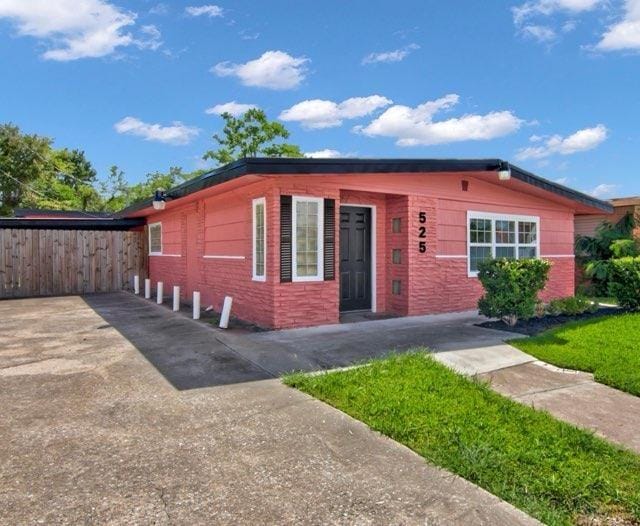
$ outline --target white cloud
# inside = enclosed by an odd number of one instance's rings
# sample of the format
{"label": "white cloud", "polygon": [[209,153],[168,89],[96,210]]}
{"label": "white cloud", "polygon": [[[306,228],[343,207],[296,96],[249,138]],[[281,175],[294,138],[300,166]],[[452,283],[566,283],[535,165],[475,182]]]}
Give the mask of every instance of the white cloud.
{"label": "white cloud", "polygon": [[562,11],[574,14],[592,10],[606,0],[530,0],[519,6],[513,7],[512,11],[514,22],[518,25],[524,24],[525,20],[533,16],[542,15],[547,16]]}
{"label": "white cloud", "polygon": [[323,149],[316,151],[311,152],[307,152],[303,155],[308,158],[340,158],[347,157],[337,150],[333,149]]}
{"label": "white cloud", "polygon": [[625,0],[625,12],[623,18],[618,22],[610,26],[603,35],[599,43],[595,46],[597,50],[606,51],[631,50],[640,50],[640,0]]}
{"label": "white cloud", "polygon": [[222,8],[216,5],[203,5],[201,6],[189,6],[185,8],[186,15],[187,14],[195,17],[199,16],[218,17],[222,17],[224,12]]}
{"label": "white cloud", "polygon": [[199,129],[194,127],[188,126],[178,121],[174,121],[170,126],[163,126],[159,124],[154,124],[146,123],[135,117],[127,116],[113,126],[119,134],[126,134],[141,137],[145,140],[158,142],[175,145],[184,145],[188,143],[199,134]]}
{"label": "white cloud", "polygon": [[345,119],[352,119],[369,115],[376,110],[392,104],[391,100],[379,95],[373,95],[366,97],[353,97],[338,103],[329,100],[315,99],[303,101],[282,112],[279,116],[281,120],[298,122],[304,127],[310,129],[319,129],[340,126]]}
{"label": "white cloud", "polygon": [[561,177],[554,180],[557,183],[566,186],[569,182],[569,178],[567,177]]}
{"label": "white cloud", "polygon": [[153,42],[159,42],[159,32],[150,36],[148,26],[143,27],[141,36],[137,38],[126,29],[135,24],[137,14],[119,8],[104,0],[0,0],[0,18],[8,18],[16,24],[18,35],[35,37],[46,42],[49,48],[41,55],[47,60],[68,61],[84,58],[93,58],[106,56],[115,52],[119,47],[134,46],[144,49],[158,49]]}
{"label": "white cloud", "polygon": [[283,51],[267,51],[260,57],[242,64],[236,64],[228,62],[219,63],[212,68],[212,72],[220,76],[234,76],[240,79],[241,83],[247,86],[262,87],[277,90],[291,89],[299,86],[306,76],[306,65],[310,60],[303,57],[294,57]]}
{"label": "white cloud", "polygon": [[167,15],[169,12],[169,6],[165,3],[158,3],[150,8],[149,10],[149,14],[160,16]]}
{"label": "white cloud", "polygon": [[592,189],[589,193],[593,196],[599,198],[611,197],[611,196],[617,189],[619,185],[609,184],[601,184]]}
{"label": "white cloud", "polygon": [[557,37],[555,30],[548,26],[544,25],[526,25],[521,28],[521,33],[526,37],[536,40],[541,43],[548,43],[554,41]]}
{"label": "white cloud", "polygon": [[392,51],[371,53],[363,58],[362,64],[385,63],[398,62],[404,60],[411,52],[420,48],[420,46],[416,44],[409,44],[409,45]]}
{"label": "white cloud", "polygon": [[256,105],[252,104],[237,103],[236,101],[231,101],[226,103],[218,104],[205,110],[205,114],[210,114],[221,115],[224,113],[228,113],[234,116],[239,116],[243,114],[248,110],[257,107]]}
{"label": "white cloud", "polygon": [[354,131],[370,136],[383,136],[396,138],[396,144],[400,146],[435,145],[470,140],[488,140],[509,134],[519,129],[524,122],[509,111],[491,112],[485,115],[467,114],[460,117],[438,121],[434,121],[434,117],[438,112],[449,109],[459,103],[459,96],[455,94],[449,94],[439,99],[426,102],[414,108],[401,105],[395,105],[387,109],[378,117],[365,127],[355,127]]}
{"label": "white cloud", "polygon": [[149,49],[154,51],[161,47],[163,43],[161,39],[161,33],[155,25],[145,25],[141,27],[141,33],[145,36],[141,39],[137,39],[133,42],[141,49]]}
{"label": "white cloud", "polygon": [[520,160],[545,158],[555,154],[562,155],[570,155],[579,152],[590,150],[595,148],[607,139],[608,131],[604,125],[600,124],[594,127],[581,129],[566,137],[555,135],[543,138],[538,136],[533,136],[530,138],[531,142],[542,143],[540,146],[532,146],[520,149],[516,154],[516,159]]}

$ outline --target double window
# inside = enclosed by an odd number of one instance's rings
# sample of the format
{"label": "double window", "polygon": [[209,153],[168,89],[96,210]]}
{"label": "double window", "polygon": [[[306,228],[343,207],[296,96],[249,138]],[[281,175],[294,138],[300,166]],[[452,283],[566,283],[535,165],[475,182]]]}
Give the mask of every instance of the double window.
{"label": "double window", "polygon": [[482,261],[494,258],[523,259],[539,257],[539,218],[534,216],[516,216],[470,212],[468,212],[468,271],[470,276],[477,276],[479,265]]}
{"label": "double window", "polygon": [[162,225],[160,222],[148,224],[149,244],[149,255],[162,255]]}
{"label": "double window", "polygon": [[293,196],[292,201],[292,231],[293,235],[292,258],[292,281],[314,281],[323,280],[323,244],[324,202],[323,198],[299,197]]}
{"label": "double window", "polygon": [[266,277],[266,207],[265,198],[258,198],[253,200],[252,208],[253,212],[253,279],[257,281],[265,281]]}

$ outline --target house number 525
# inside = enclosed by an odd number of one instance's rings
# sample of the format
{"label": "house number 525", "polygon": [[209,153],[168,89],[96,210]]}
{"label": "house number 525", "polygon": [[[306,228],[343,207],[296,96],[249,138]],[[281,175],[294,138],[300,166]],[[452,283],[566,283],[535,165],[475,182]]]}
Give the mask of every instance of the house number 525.
{"label": "house number 525", "polygon": [[427,249],[425,238],[426,238],[426,228],[425,224],[427,219],[425,211],[420,211],[418,216],[420,225],[418,233],[419,241],[419,253],[425,253]]}

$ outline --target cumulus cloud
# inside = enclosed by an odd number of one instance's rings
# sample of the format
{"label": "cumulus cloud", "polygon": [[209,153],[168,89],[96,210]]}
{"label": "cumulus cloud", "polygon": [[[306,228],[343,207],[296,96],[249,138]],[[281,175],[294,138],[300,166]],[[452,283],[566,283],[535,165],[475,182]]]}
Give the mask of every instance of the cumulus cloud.
{"label": "cumulus cloud", "polygon": [[253,104],[237,103],[235,100],[225,103],[218,104],[205,110],[205,114],[210,114],[221,115],[224,113],[228,113],[236,117],[241,115],[250,109],[258,107]]}
{"label": "cumulus cloud", "polygon": [[540,145],[523,148],[516,153],[516,159],[520,160],[545,158],[555,154],[562,155],[569,155],[584,151],[594,149],[607,139],[608,131],[604,125],[600,124],[594,127],[581,129],[566,137],[557,134],[548,137],[532,136],[529,140]]}
{"label": "cumulus cloud", "polygon": [[459,96],[455,94],[450,94],[433,101],[428,101],[414,108],[401,105],[391,106],[369,124],[363,127],[355,127],[354,131],[373,137],[378,136],[392,137],[396,139],[396,144],[400,146],[435,145],[471,140],[488,140],[509,134],[519,129],[524,122],[509,111],[491,112],[483,115],[471,114],[439,121],[434,120],[437,113],[450,109],[459,103]]}
{"label": "cumulus cloud", "polygon": [[593,189],[589,192],[593,197],[602,198],[611,197],[613,193],[618,189],[618,185],[610,184],[600,184]]}
{"label": "cumulus cloud", "polygon": [[548,26],[542,25],[526,25],[521,28],[521,33],[526,37],[531,38],[539,42],[544,43],[548,43],[553,41],[558,37],[554,29]]}
{"label": "cumulus cloud", "polygon": [[175,145],[184,145],[188,143],[199,134],[199,129],[194,127],[188,126],[178,121],[171,122],[171,125],[165,126],[158,124],[147,123],[135,117],[127,116],[113,126],[118,133],[131,135],[141,137],[145,140]]}
{"label": "cumulus cloud", "polygon": [[595,46],[599,51],[640,50],[640,0],[626,0],[624,14],[621,20],[609,27],[603,35],[601,41]]}
{"label": "cumulus cloud", "polygon": [[159,31],[153,26],[143,26],[141,35],[137,36],[128,31],[135,24],[136,14],[117,7],[105,0],[0,0],[0,18],[10,19],[15,25],[20,36],[31,36],[45,42],[48,48],[42,55],[46,60],[69,61],[84,58],[95,58],[110,55],[120,47],[135,46],[144,49],[157,49],[160,44]]}
{"label": "cumulus cloud", "polygon": [[319,129],[340,126],[344,120],[367,116],[376,110],[392,104],[391,100],[379,95],[373,95],[366,97],[353,97],[338,103],[329,100],[315,99],[302,101],[280,113],[279,118],[284,121],[293,121],[298,122],[304,127],[310,129]]}
{"label": "cumulus cloud", "polygon": [[411,52],[420,48],[420,46],[416,44],[411,44],[392,51],[370,53],[362,59],[362,64],[386,63],[399,62],[405,59]]}
{"label": "cumulus cloud", "polygon": [[190,16],[196,17],[199,16],[218,17],[222,17],[224,12],[222,8],[216,5],[204,5],[200,6],[189,6],[185,8],[185,13]]}
{"label": "cumulus cloud", "polygon": [[589,11],[604,3],[605,0],[532,0],[512,8],[514,22],[518,25],[524,24],[525,20],[533,16],[542,15],[548,16],[557,12],[567,12],[571,14],[577,14],[582,12]]}
{"label": "cumulus cloud", "polygon": [[262,87],[275,90],[282,90],[291,89],[299,86],[306,76],[306,65],[310,60],[303,57],[294,57],[283,51],[267,51],[260,57],[242,64],[236,64],[228,62],[221,62],[214,66],[211,71],[220,77],[231,76],[237,77],[245,86]]}
{"label": "cumulus cloud", "polygon": [[324,149],[316,151],[307,152],[303,155],[308,158],[342,158],[347,157],[350,155],[345,155],[337,150],[333,149]]}

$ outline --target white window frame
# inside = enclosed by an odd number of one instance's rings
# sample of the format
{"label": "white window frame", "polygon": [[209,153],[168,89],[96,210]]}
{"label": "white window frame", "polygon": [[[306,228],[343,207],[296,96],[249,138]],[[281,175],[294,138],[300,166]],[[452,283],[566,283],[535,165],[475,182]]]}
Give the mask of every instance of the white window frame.
{"label": "white window frame", "polygon": [[[163,255],[163,231],[161,222],[156,222],[148,224],[148,235],[149,251],[149,255],[154,256],[159,256]],[[153,252],[151,249],[151,228],[159,225],[160,229],[160,252]]]}
{"label": "white window frame", "polygon": [[[267,269],[267,223],[266,200],[264,196],[259,198],[253,199],[252,204],[252,277],[253,281],[266,281]],[[263,275],[257,275],[257,234],[256,230],[257,224],[257,207],[262,204],[263,210],[263,271]]]}
{"label": "white window frame", "polygon": [[[297,282],[305,282],[324,281],[324,198],[300,196],[292,196],[292,281]],[[297,205],[301,202],[312,202],[318,204],[318,242],[317,253],[318,257],[317,274],[314,276],[297,276]]]}
{"label": "white window frame", "polygon": [[[536,247],[536,259],[540,259],[540,240],[541,236],[539,216],[515,215],[508,214],[467,211],[467,263],[469,277],[478,277],[478,271],[471,271],[471,223],[472,219],[478,219],[491,220],[492,229],[491,236],[491,243],[473,243],[473,246],[480,246],[491,247],[492,258],[496,257],[496,247],[512,246],[515,247],[515,259],[520,259],[519,254],[519,248],[524,247]],[[496,243],[496,221],[515,221],[515,244]],[[530,222],[536,224],[536,242],[529,244],[520,243],[519,238],[519,222]]]}

